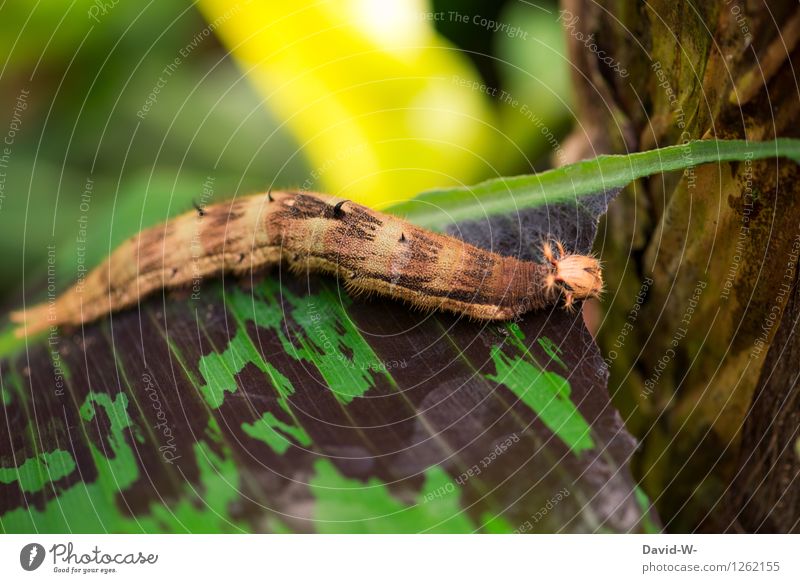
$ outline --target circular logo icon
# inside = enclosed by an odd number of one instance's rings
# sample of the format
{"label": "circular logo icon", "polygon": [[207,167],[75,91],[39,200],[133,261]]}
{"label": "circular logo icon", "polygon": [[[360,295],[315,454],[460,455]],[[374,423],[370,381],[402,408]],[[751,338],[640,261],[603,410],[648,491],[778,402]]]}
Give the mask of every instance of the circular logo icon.
{"label": "circular logo icon", "polygon": [[45,558],[45,550],[43,546],[37,543],[30,543],[23,547],[20,553],[20,563],[23,569],[27,571],[33,571],[40,567]]}

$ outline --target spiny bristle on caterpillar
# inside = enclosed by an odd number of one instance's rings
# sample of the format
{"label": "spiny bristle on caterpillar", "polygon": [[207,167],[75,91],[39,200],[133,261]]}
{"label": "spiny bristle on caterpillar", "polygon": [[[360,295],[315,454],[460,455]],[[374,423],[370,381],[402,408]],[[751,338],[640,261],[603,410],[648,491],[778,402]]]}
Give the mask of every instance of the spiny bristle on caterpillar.
{"label": "spiny bristle on caterpillar", "polygon": [[478,248],[456,238],[425,230],[403,220],[334,196],[316,193],[271,190],[266,193],[206,206],[196,205],[195,210],[143,231],[126,241],[81,281],[54,300],[11,314],[12,321],[20,325],[14,332],[20,337],[40,332],[53,326],[78,325],[137,304],[145,296],[161,289],[195,285],[198,278],[208,278],[227,273],[242,274],[284,262],[295,273],[311,271],[337,275],[354,294],[379,295],[402,301],[421,311],[444,310],[479,321],[512,319],[528,311],[542,309],[555,304],[562,296],[565,308],[572,309],[577,300],[599,296],[603,285],[600,265],[594,257],[568,253],[560,242],[543,242],[544,263],[527,261]]}

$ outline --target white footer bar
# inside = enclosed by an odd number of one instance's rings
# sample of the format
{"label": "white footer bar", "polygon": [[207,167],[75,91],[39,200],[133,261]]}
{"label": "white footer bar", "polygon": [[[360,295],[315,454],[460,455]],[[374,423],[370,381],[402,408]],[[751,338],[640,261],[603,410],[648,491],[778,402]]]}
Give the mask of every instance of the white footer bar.
{"label": "white footer bar", "polygon": [[593,581],[701,580],[706,581],[800,581],[800,536],[762,535],[387,535],[369,536],[341,535],[1,535],[0,540],[0,573],[2,581],[89,580],[142,582],[154,577],[163,582],[169,577],[188,577],[184,582],[214,580],[229,583],[254,580],[265,581],[317,581],[356,583],[413,582],[446,580],[451,582],[533,580],[575,581],[580,577]]}

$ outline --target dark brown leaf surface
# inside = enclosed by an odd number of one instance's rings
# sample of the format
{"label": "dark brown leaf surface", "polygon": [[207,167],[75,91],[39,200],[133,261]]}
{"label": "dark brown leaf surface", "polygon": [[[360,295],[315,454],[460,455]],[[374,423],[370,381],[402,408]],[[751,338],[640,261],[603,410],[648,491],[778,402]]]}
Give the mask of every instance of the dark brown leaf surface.
{"label": "dark brown leaf surface", "polygon": [[[220,531],[293,532],[640,532],[657,528],[647,500],[632,480],[627,465],[635,445],[609,401],[606,387],[607,369],[580,317],[558,309],[530,314],[518,323],[486,325],[443,314],[422,314],[385,299],[350,298],[334,278],[304,278],[273,269],[257,281],[205,282],[198,294],[154,296],[140,306],[85,328],[38,340],[0,362],[5,430],[0,437],[0,523],[5,532],[216,532]],[[597,205],[553,208],[548,212],[454,229],[471,242],[503,252],[530,255],[555,223],[569,248],[587,250],[608,197],[602,195]]]}

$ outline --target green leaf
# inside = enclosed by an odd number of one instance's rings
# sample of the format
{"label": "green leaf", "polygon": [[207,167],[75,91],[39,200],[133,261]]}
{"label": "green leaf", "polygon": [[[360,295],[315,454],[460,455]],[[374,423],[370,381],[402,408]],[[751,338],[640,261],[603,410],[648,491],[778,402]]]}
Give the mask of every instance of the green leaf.
{"label": "green leaf", "polygon": [[661,173],[685,169],[707,163],[786,157],[800,163],[800,139],[780,138],[772,141],[754,142],[739,140],[698,140],[679,145],[625,155],[606,155],[536,174],[492,179],[473,186],[441,189],[425,192],[411,200],[388,207],[387,212],[403,216],[412,223],[434,230],[442,230],[449,224],[495,216],[513,214],[522,210],[560,203],[576,203],[583,197],[623,187],[637,179]]}

